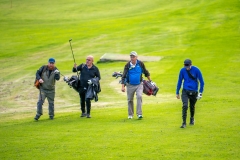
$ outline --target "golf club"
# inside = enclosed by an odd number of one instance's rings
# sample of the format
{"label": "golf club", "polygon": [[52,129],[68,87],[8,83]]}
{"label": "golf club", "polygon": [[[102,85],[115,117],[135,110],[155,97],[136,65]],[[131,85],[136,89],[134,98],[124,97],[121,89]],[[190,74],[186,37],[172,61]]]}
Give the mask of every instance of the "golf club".
{"label": "golf club", "polygon": [[69,41],[72,53],[72,54],[74,60],[75,65],[76,64],[75,59],[73,52],[71,43],[72,39],[69,40]]}
{"label": "golf club", "polygon": [[[73,52],[71,43],[72,39],[73,38],[69,39],[70,47],[71,47],[72,55],[74,60],[74,64],[76,64],[75,59]],[[77,70],[77,67],[76,69],[78,78],[79,78],[79,74]]]}

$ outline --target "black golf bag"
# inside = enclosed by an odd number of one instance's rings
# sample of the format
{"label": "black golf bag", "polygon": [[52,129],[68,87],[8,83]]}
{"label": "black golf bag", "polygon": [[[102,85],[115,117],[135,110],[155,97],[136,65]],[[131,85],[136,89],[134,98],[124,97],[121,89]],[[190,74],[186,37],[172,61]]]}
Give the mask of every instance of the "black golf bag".
{"label": "black golf bag", "polygon": [[80,81],[76,75],[74,75],[69,79],[64,79],[65,82],[66,80],[66,83],[71,87],[69,88],[73,88],[75,91],[79,92]]}

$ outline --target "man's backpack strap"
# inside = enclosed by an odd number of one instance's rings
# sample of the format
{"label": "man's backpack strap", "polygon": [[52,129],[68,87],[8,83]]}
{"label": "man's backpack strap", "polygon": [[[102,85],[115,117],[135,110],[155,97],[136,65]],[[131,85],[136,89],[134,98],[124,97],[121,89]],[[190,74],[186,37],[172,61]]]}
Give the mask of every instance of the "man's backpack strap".
{"label": "man's backpack strap", "polygon": [[42,70],[41,75],[41,79],[43,74],[46,70],[47,68],[47,65],[45,65]]}
{"label": "man's backpack strap", "polygon": [[[34,82],[34,86],[38,89],[40,89],[40,83],[38,79],[37,81],[37,77]],[[42,77],[43,72],[45,72],[47,68],[47,64],[46,66],[44,66],[41,72],[41,79]]]}
{"label": "man's backpack strap", "polygon": [[190,70],[187,70],[187,72],[190,78],[196,81],[198,80],[190,73]]}

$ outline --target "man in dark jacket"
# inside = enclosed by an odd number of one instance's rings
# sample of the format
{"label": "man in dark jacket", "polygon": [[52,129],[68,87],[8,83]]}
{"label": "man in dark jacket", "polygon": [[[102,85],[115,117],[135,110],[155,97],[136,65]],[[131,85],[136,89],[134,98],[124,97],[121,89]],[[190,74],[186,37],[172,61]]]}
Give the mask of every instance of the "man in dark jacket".
{"label": "man in dark jacket", "polygon": [[143,118],[142,113],[142,95],[143,91],[142,74],[143,73],[145,74],[145,78],[146,76],[150,82],[151,81],[150,77],[150,73],[147,71],[143,62],[138,60],[137,57],[137,52],[133,51],[130,54],[130,58],[131,60],[125,65],[123,73],[121,83],[122,81],[122,92],[125,92],[125,82],[127,87],[128,108],[128,118],[131,119],[133,118],[134,112],[134,106],[133,101],[134,95],[136,92],[137,104],[137,115],[139,119]]}
{"label": "man in dark jacket", "polygon": [[[186,122],[188,106],[188,102],[190,102],[190,125],[194,125],[195,123],[194,117],[195,111],[195,106],[196,102],[202,98],[202,95],[204,87],[204,82],[201,71],[197,67],[193,66],[192,67],[192,62],[190,59],[186,59],[184,62],[184,66],[180,71],[177,85],[176,94],[177,99],[180,99],[179,92],[180,89],[182,85],[182,82],[184,79],[182,93],[181,97],[183,105],[182,106],[182,118],[183,122],[181,126],[181,128],[185,128],[186,126]],[[200,86],[199,93],[198,92],[198,82],[200,82]]]}
{"label": "man in dark jacket", "polygon": [[[91,79],[97,77],[99,78],[99,80],[101,79],[99,69],[93,64],[94,58],[93,60],[93,56],[89,55],[91,56],[87,56],[86,61],[87,62],[80,65],[78,67],[77,64],[74,64],[74,66],[72,70],[74,72],[80,71],[80,81],[79,90],[81,111],[82,111],[81,117],[84,117],[91,118],[90,112],[91,110],[91,100],[90,98],[86,98],[86,94],[87,92],[88,86],[92,84]],[[85,103],[86,105],[86,110],[85,107]],[[87,108],[87,113],[86,111]]]}
{"label": "man in dark jacket", "polygon": [[39,81],[40,85],[39,91],[40,91],[39,97],[37,105],[37,113],[34,119],[37,121],[43,113],[42,106],[46,98],[47,98],[49,105],[48,107],[49,111],[49,118],[52,120],[54,117],[54,107],[55,89],[55,82],[60,79],[60,74],[59,70],[55,67],[55,60],[54,58],[50,58],[47,65],[42,66],[36,73],[36,79]]}

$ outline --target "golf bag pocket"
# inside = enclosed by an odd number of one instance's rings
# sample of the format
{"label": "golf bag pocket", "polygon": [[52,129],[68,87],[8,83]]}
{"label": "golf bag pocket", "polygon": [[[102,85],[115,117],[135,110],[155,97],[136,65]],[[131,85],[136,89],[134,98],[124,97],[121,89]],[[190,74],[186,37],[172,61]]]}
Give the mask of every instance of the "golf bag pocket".
{"label": "golf bag pocket", "polygon": [[149,96],[152,95],[156,96],[159,89],[154,82],[143,80],[143,93]]}

